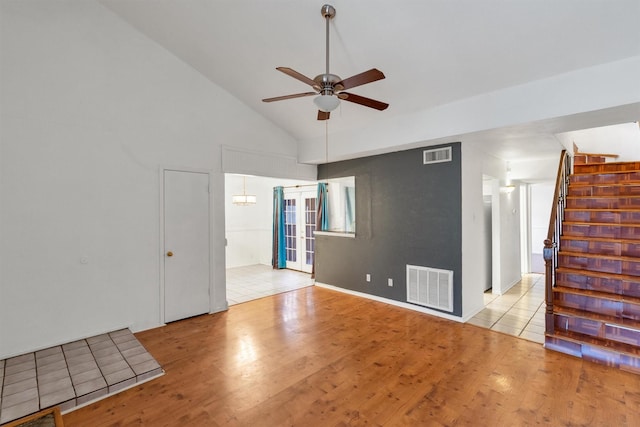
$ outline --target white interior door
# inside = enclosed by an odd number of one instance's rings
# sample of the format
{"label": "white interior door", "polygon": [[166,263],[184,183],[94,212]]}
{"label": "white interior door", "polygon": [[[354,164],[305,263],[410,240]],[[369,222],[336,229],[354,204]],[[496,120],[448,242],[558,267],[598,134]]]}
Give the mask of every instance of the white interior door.
{"label": "white interior door", "polygon": [[311,273],[313,263],[315,240],[313,233],[315,229],[316,215],[316,195],[314,191],[306,192],[295,191],[285,193],[285,230],[286,252],[287,268]]}
{"label": "white interior door", "polygon": [[209,286],[210,280],[209,179],[209,175],[204,173],[164,170],[164,235],[165,323],[209,312],[210,308]]}

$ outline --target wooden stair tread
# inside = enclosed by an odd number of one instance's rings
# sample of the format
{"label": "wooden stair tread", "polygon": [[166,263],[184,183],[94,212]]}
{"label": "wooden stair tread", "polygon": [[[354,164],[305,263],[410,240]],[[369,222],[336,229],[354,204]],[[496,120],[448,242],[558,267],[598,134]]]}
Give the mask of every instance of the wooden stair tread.
{"label": "wooden stair tread", "polygon": [[[553,292],[568,294],[579,295],[587,296],[600,299],[605,299],[610,301],[621,302],[636,304],[640,305],[640,298],[626,295],[615,294],[585,289],[579,289],[557,285],[553,287]],[[555,306],[558,304],[554,304],[554,308]]]}
{"label": "wooden stair tread", "polygon": [[636,186],[640,186],[640,183],[634,182],[630,182],[620,181],[622,182],[608,183],[592,183],[570,182],[569,185],[569,189],[571,186],[582,187],[590,186],[593,187],[613,187]]}
{"label": "wooden stair tread", "polygon": [[640,356],[640,348],[631,345],[608,340],[574,332],[557,330],[552,334],[545,334],[546,337],[552,338],[557,337],[568,340],[575,343],[580,344],[587,343],[585,344],[593,345],[623,354],[629,355],[637,357]]}
{"label": "wooden stair tread", "polygon": [[636,257],[614,255],[583,252],[579,252],[563,251],[562,250],[558,252],[559,257],[561,255],[588,258],[595,258],[617,260],[623,261],[640,262],[640,258]]}
{"label": "wooden stair tread", "polygon": [[585,319],[597,320],[611,325],[624,327],[630,329],[640,330],[640,321],[632,319],[613,316],[577,309],[563,306],[559,306],[554,312],[554,314],[562,314],[574,317],[579,317]]}
{"label": "wooden stair tread", "polygon": [[640,198],[640,195],[636,194],[637,195],[567,195],[566,198],[569,199],[633,199]]}
{"label": "wooden stair tread", "polygon": [[587,211],[606,212],[610,212],[614,213],[619,212],[640,212],[640,207],[626,208],[593,208],[583,207],[579,208],[573,207],[567,207],[563,210],[568,211]]}
{"label": "wooden stair tread", "polygon": [[[620,156],[617,154],[595,153],[578,152],[574,151],[574,156],[579,156],[600,157],[606,157],[617,158]],[[621,164],[628,163],[630,162],[606,162],[606,164]],[[600,162],[602,163],[591,163],[594,164],[605,164],[605,162]]]}
{"label": "wooden stair tread", "polygon": [[640,169],[629,169],[627,170],[618,170],[602,171],[586,172],[582,172],[574,173],[570,176],[575,176],[596,175],[607,175],[614,174],[631,173],[635,173],[640,172]]}
{"label": "wooden stair tread", "polygon": [[595,222],[573,221],[563,221],[564,225],[568,225],[597,226],[610,226],[633,227],[640,227],[640,224],[634,223],[617,223]]}
{"label": "wooden stair tread", "polygon": [[611,279],[613,278],[621,280],[626,280],[636,282],[640,282],[640,277],[638,276],[627,275],[623,274],[605,273],[597,271],[577,269],[566,267],[559,267],[556,269],[556,273],[561,272],[559,273],[575,274],[587,276],[607,279]]}
{"label": "wooden stair tread", "polygon": [[[561,240],[587,241],[601,242],[608,243],[618,243],[639,244],[639,240],[618,238],[598,237],[582,236],[562,235]],[[614,224],[618,225],[617,223]]]}

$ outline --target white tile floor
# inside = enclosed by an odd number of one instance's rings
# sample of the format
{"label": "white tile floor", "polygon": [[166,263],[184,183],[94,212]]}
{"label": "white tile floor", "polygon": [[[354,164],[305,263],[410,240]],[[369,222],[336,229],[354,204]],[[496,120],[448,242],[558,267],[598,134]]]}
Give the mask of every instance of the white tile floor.
{"label": "white tile floor", "polygon": [[535,342],[544,343],[545,320],[544,315],[545,311],[544,296],[544,274],[525,274],[520,281],[504,294],[500,296],[493,295],[490,291],[484,294],[485,302],[485,308],[467,322],[475,325],[523,338]]}
{"label": "white tile floor", "polygon": [[284,269],[274,270],[271,266],[265,265],[252,265],[242,267],[230,268],[226,270],[227,297],[228,305],[232,305],[256,299],[313,285],[313,280],[309,274],[292,270]]}

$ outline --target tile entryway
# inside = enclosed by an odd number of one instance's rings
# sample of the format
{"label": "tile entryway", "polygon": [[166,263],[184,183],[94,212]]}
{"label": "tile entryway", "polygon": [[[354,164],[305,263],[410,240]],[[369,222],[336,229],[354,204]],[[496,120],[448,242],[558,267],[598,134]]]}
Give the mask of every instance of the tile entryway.
{"label": "tile entryway", "polygon": [[468,323],[540,343],[544,343],[545,320],[544,316],[545,312],[544,295],[545,290],[544,275],[540,274],[525,274],[520,281],[504,294],[499,296],[489,293],[485,293],[485,308],[468,321]]}
{"label": "tile entryway", "polygon": [[118,392],[142,382],[163,374],[162,368],[133,335],[128,328],[116,331],[0,361],[0,424],[11,421],[52,406],[58,405],[63,412]]}
{"label": "tile entryway", "polygon": [[227,300],[229,305],[232,305],[280,293],[294,290],[313,285],[314,281],[310,274],[302,272],[286,269],[275,269],[267,265],[258,264],[247,266],[226,269]]}

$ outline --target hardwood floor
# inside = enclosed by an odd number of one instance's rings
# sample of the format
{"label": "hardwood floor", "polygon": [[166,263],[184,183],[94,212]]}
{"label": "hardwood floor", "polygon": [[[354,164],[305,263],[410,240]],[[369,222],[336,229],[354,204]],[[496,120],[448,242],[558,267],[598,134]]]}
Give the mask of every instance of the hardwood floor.
{"label": "hardwood floor", "polygon": [[63,416],[65,426],[289,426],[377,425],[492,426],[547,425],[640,426],[640,376],[543,349],[542,345],[467,324],[459,323],[317,287],[310,287],[233,306],[227,312],[197,317],[135,335],[167,371],[164,376]]}

